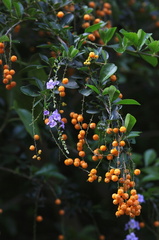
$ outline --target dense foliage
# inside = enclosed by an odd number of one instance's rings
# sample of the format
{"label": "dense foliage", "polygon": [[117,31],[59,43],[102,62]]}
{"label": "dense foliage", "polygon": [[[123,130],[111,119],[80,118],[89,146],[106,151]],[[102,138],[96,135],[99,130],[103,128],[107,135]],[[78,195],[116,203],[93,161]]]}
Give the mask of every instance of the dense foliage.
{"label": "dense foliage", "polygon": [[158,34],[159,24],[159,12],[158,1],[129,0],[99,1],[44,0],[40,1],[23,0],[2,0],[0,7],[0,67],[1,71],[0,90],[0,159],[1,187],[0,210],[1,238],[9,240],[47,239],[70,240],[102,240],[107,239],[112,240],[116,238],[120,240],[159,240],[159,191],[158,184],[159,180],[158,121],[158,66],[159,38]]}

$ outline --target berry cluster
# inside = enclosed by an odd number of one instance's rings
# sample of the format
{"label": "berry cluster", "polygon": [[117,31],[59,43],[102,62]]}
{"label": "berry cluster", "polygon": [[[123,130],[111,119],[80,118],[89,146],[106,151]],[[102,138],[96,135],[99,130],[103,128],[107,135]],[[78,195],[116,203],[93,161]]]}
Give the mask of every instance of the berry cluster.
{"label": "berry cluster", "polygon": [[33,159],[41,160],[41,156],[40,156],[42,152],[42,151],[40,148],[38,151],[37,146],[36,140],[37,142],[40,138],[41,137],[37,134],[35,134],[34,137],[34,143],[35,141],[34,145],[30,145],[29,150],[32,151],[36,151],[36,154],[33,155],[32,158]]}
{"label": "berry cluster", "polygon": [[11,64],[12,62],[16,62],[17,60],[17,56],[13,55],[11,56],[9,60],[9,64],[3,64],[3,56],[5,59],[5,44],[2,42],[0,42],[0,54],[1,56],[0,61],[0,65],[2,65],[3,69],[3,82],[6,86],[6,89],[9,90],[16,86],[16,82],[12,80],[14,73],[15,75],[15,70],[11,68]]}

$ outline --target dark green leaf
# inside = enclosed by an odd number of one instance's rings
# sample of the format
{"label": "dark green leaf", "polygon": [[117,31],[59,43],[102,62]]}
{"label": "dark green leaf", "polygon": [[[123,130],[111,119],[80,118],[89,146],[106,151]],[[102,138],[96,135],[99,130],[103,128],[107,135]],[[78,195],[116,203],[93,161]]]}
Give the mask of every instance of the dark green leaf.
{"label": "dark green leaf", "polygon": [[120,91],[114,86],[112,84],[109,88],[108,86],[108,92],[110,100],[110,102],[111,102],[117,99],[119,95]]}
{"label": "dark green leaf", "polygon": [[39,54],[41,59],[42,60],[48,64],[49,62],[49,60],[47,56],[42,54]]}
{"label": "dark green leaf", "polygon": [[132,131],[127,135],[127,138],[131,139],[129,138],[134,138],[140,136],[141,132],[139,131]]}
{"label": "dark green leaf", "polygon": [[152,174],[154,173],[148,175],[144,177],[143,177],[141,181],[144,182],[157,181],[159,180],[159,173],[157,174]]}
{"label": "dark green leaf", "polygon": [[28,86],[23,86],[20,88],[22,92],[26,95],[33,97],[36,97],[40,95],[39,90],[36,86],[32,85],[26,85]]}
{"label": "dark green leaf", "polygon": [[92,90],[90,89],[83,89],[79,90],[80,93],[85,96],[89,96],[92,92]]}
{"label": "dark green leaf", "polygon": [[122,29],[120,31],[130,42],[132,44],[136,47],[138,46],[138,37],[137,33],[131,32],[127,32],[126,30]]}
{"label": "dark green leaf", "polygon": [[115,103],[115,104],[128,105],[140,105],[140,103],[133,99],[125,99],[121,100]]}
{"label": "dark green leaf", "polygon": [[[140,53],[140,55],[143,59],[154,67],[157,66],[158,63],[158,59],[156,57],[150,56],[145,55]],[[147,54],[151,54],[151,52],[146,52]]]}
{"label": "dark green leaf", "polygon": [[99,110],[95,109],[90,109],[86,110],[87,113],[92,114],[96,114],[100,112]]}
{"label": "dark green leaf", "polygon": [[101,39],[102,39],[105,44],[107,44],[112,38],[116,30],[116,27],[111,27],[113,28],[101,30],[99,31]]}
{"label": "dark green leaf", "polygon": [[136,118],[130,114],[128,113],[125,118],[125,126],[127,130],[127,133],[129,133],[132,129],[134,126],[136,122]]}
{"label": "dark green leaf", "polygon": [[22,4],[19,2],[15,2],[13,3],[15,10],[15,11],[18,17],[21,17],[22,16],[24,12],[24,8]]}
{"label": "dark green leaf", "polygon": [[138,50],[140,50],[145,43],[148,38],[153,34],[151,33],[146,33],[141,29],[139,29],[137,33],[139,41],[138,39]]}
{"label": "dark green leaf", "polygon": [[92,25],[89,27],[85,29],[85,33],[93,32],[99,29],[103,24],[104,23],[98,23],[93,25]]}
{"label": "dark green leaf", "polygon": [[58,172],[57,168],[53,165],[49,164],[44,166],[42,168],[34,173],[36,174],[34,175],[42,175],[46,177],[53,177],[61,180],[65,180],[66,179],[65,176]]}
{"label": "dark green leaf", "polygon": [[157,158],[157,154],[155,150],[153,149],[148,149],[148,150],[144,152],[144,160],[145,166],[149,166],[151,163],[155,162],[156,158]]}
{"label": "dark green leaf", "polygon": [[73,21],[74,17],[75,16],[71,13],[70,13],[68,14],[67,14],[63,17],[61,21],[61,25],[62,27],[69,24]]}
{"label": "dark green leaf", "polygon": [[10,41],[8,37],[9,36],[4,35],[0,37],[0,42]]}
{"label": "dark green leaf", "polygon": [[99,78],[100,81],[103,82],[106,80],[112,75],[116,72],[117,68],[118,67],[114,64],[112,63],[108,63],[106,64],[101,68]]}
{"label": "dark green leaf", "polygon": [[154,41],[148,44],[148,46],[152,53],[157,53],[159,50],[159,41],[155,40],[157,41]]}
{"label": "dark green leaf", "polygon": [[86,86],[87,86],[92,89],[92,90],[98,94],[100,93],[99,89],[97,88],[93,85],[86,84]]}
{"label": "dark green leaf", "polygon": [[13,9],[12,8],[12,0],[2,0],[3,3],[7,8],[9,10]]}

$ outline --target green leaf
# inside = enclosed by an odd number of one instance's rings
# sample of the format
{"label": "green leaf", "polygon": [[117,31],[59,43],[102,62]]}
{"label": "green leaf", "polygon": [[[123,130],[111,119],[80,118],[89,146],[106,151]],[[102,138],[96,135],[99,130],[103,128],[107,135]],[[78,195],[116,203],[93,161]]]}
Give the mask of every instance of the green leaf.
{"label": "green leaf", "polygon": [[151,163],[155,162],[156,158],[157,158],[157,154],[155,150],[153,149],[148,149],[148,150],[144,152],[144,160],[145,166],[149,166]]}
{"label": "green leaf", "polygon": [[7,8],[9,10],[13,9],[12,8],[12,0],[2,0],[3,3]]}
{"label": "green leaf", "polygon": [[152,53],[157,53],[159,50],[159,41],[155,40],[157,41],[154,41],[148,44],[148,46]]}
{"label": "green leaf", "polygon": [[[28,133],[33,137],[33,125],[31,123],[32,120],[32,116],[31,112],[27,111],[29,110],[18,108],[18,106],[16,102],[14,104],[15,110],[19,116],[24,125],[25,128]],[[36,134],[39,134],[39,130],[36,122],[35,121],[34,126]]]}
{"label": "green leaf", "polygon": [[106,64],[101,68],[99,78],[100,81],[103,82],[106,80],[112,75],[116,72],[117,68],[118,67],[114,64],[112,63],[108,63]]}
{"label": "green leaf", "polygon": [[144,182],[157,181],[159,180],[159,173],[157,174],[150,174],[144,177],[143,177],[141,181]]}
{"label": "green leaf", "polygon": [[10,41],[8,37],[9,36],[4,35],[0,37],[0,42]]}
{"label": "green leaf", "polygon": [[[154,67],[157,66],[158,62],[158,59],[156,57],[150,56],[145,55],[140,53],[141,58],[143,58],[143,59]],[[147,52],[145,53],[151,54],[151,52]]]}
{"label": "green leaf", "polygon": [[43,166],[41,169],[35,172],[35,175],[40,175],[50,178],[48,177],[53,177],[61,180],[65,180],[66,179],[65,176],[58,172],[57,168],[53,165],[52,164],[48,164],[48,165]]}
{"label": "green leaf", "polygon": [[95,109],[89,109],[85,111],[89,114],[96,114],[100,112],[99,110]]}
{"label": "green leaf", "polygon": [[120,91],[114,86],[112,84],[109,88],[108,86],[108,92],[110,100],[110,102],[111,102],[117,99],[119,95]]}
{"label": "green leaf", "polygon": [[92,92],[92,89],[83,89],[79,90],[79,92],[80,93],[85,96],[89,96]]}
{"label": "green leaf", "polygon": [[61,21],[61,25],[62,27],[69,24],[73,21],[74,17],[75,16],[71,13],[70,13],[68,14],[67,14],[63,17]]}
{"label": "green leaf", "polygon": [[21,17],[22,16],[24,12],[24,8],[22,4],[19,2],[15,2],[13,3],[15,10],[15,11],[18,17]]}
{"label": "green leaf", "polygon": [[116,27],[113,27],[109,29],[99,30],[100,36],[104,43],[107,44],[112,38],[116,30]]}
{"label": "green leaf", "polygon": [[32,85],[28,85],[26,86],[22,86],[20,89],[25,95],[33,97],[36,97],[40,95],[39,90],[36,86]]}
{"label": "green leaf", "polygon": [[140,136],[141,132],[139,131],[132,131],[127,135],[127,138],[131,139],[129,138],[134,138]]}
{"label": "green leaf", "polygon": [[93,32],[99,29],[103,24],[104,23],[99,23],[92,25],[85,29],[85,33]]}
{"label": "green leaf", "polygon": [[146,33],[141,29],[139,29],[137,33],[139,41],[138,39],[138,50],[140,50],[145,43],[148,38],[153,34],[151,33]]}
{"label": "green leaf", "polygon": [[122,29],[120,31],[130,42],[132,44],[136,47],[138,46],[138,37],[137,33],[131,32],[127,32],[126,30]]}
{"label": "green leaf", "polygon": [[125,126],[127,130],[127,133],[129,133],[132,129],[134,126],[136,122],[136,118],[130,114],[128,113],[125,118]]}
{"label": "green leaf", "polygon": [[78,54],[79,50],[75,48],[73,47],[75,46],[71,46],[69,49],[69,57],[73,58]]}
{"label": "green leaf", "polygon": [[115,104],[128,105],[140,105],[140,103],[133,99],[125,99],[121,100],[115,103]]}
{"label": "green leaf", "polygon": [[98,94],[100,93],[99,89],[97,88],[93,85],[86,84],[86,86],[87,86],[92,89],[92,90]]}

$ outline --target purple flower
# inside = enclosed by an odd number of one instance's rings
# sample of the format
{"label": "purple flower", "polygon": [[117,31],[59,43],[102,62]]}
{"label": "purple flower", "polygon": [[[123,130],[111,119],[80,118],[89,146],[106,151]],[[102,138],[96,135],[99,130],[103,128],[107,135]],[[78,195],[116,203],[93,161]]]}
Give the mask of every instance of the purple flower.
{"label": "purple flower", "polygon": [[50,112],[48,110],[44,110],[43,112],[44,116],[49,115]]}
{"label": "purple flower", "polygon": [[138,201],[141,203],[145,202],[144,197],[143,195],[139,194],[138,195]]}
{"label": "purple flower", "polygon": [[52,89],[57,85],[59,84],[59,81],[53,81],[51,78],[46,84],[46,88],[48,89]]}
{"label": "purple flower", "polygon": [[134,229],[138,229],[139,230],[140,229],[139,222],[134,220],[135,219],[131,219],[128,223],[125,224],[125,230]]}
{"label": "purple flower", "polygon": [[125,240],[138,240],[138,236],[137,238],[136,236],[133,232],[127,235]]}
{"label": "purple flower", "polygon": [[52,113],[49,117],[48,119],[49,121],[48,120],[47,125],[51,126],[49,127],[51,128],[55,127],[58,123],[60,123],[60,127],[64,128],[64,123],[61,119],[61,115],[59,114],[57,109],[53,112]]}

